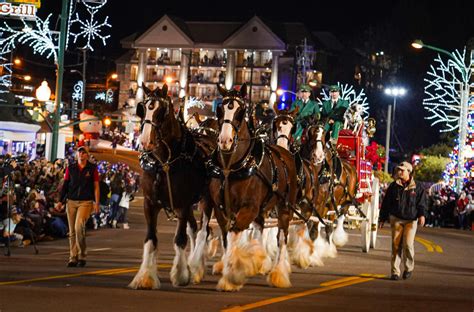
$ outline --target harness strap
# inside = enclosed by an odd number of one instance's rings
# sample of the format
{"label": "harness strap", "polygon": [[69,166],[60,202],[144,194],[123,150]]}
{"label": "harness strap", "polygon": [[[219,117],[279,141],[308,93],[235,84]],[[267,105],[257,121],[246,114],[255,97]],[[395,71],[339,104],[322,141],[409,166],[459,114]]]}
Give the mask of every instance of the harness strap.
{"label": "harness strap", "polygon": [[[267,193],[271,195],[274,194],[281,199],[284,200],[288,207],[296,214],[298,218],[302,219],[307,224],[310,220],[306,218],[292,205],[288,204],[286,197],[277,190],[274,189],[272,184],[261,172],[259,168],[257,171],[256,169],[256,174],[266,185],[269,189],[269,193]],[[285,166],[286,168],[286,163]]]}
{"label": "harness strap", "polygon": [[288,136],[284,134],[280,134],[277,138],[277,140],[281,138],[283,138],[287,140],[287,141],[291,141],[290,140]]}
{"label": "harness strap", "polygon": [[168,197],[169,195],[170,205],[173,212],[174,210],[174,204],[172,192],[171,187],[171,181],[169,173],[169,170],[170,168],[168,164],[166,164],[163,166],[163,170],[165,173],[167,181]]}

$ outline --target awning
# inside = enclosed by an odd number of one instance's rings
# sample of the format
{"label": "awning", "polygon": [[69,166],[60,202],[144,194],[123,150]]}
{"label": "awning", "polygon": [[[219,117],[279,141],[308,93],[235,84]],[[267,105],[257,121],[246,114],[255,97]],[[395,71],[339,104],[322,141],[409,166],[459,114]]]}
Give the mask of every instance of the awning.
{"label": "awning", "polygon": [[36,133],[34,132],[16,132],[4,130],[0,130],[0,140],[4,140],[28,142],[33,142],[35,141]]}
{"label": "awning", "polygon": [[39,125],[33,124],[24,123],[16,122],[5,121],[0,124],[0,140],[24,141],[33,142],[35,141],[36,133],[41,128]]}
{"label": "awning", "polygon": [[18,132],[34,132],[34,133],[38,132],[41,127],[39,126],[41,125],[17,122],[9,121],[3,121],[0,125],[0,130],[6,130]]}

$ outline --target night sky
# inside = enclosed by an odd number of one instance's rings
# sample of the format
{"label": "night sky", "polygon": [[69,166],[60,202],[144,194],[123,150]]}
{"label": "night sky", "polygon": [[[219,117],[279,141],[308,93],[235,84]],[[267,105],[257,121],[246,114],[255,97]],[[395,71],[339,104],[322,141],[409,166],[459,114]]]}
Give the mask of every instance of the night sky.
{"label": "night sky", "polygon": [[[276,1],[195,1],[191,2],[179,1],[153,1],[137,0],[126,2],[115,0],[109,0],[102,12],[102,17],[109,14],[109,21],[113,26],[106,50],[97,42],[96,56],[112,60],[122,54],[119,41],[126,36],[137,31],[142,31],[150,26],[164,14],[174,15],[185,20],[231,20],[244,21],[256,15],[274,22],[302,22],[312,31],[329,31],[335,34],[347,49],[352,49],[364,43],[360,40],[370,40],[364,34],[370,29],[381,34],[384,40],[377,40],[380,49],[402,58],[403,66],[393,83],[403,85],[409,90],[409,94],[397,104],[397,116],[400,140],[402,145],[411,150],[434,143],[438,140],[438,132],[430,127],[427,121],[422,118],[426,116],[421,105],[423,97],[423,79],[436,54],[430,50],[416,51],[409,46],[412,40],[419,38],[428,44],[449,50],[460,49],[465,46],[469,38],[474,36],[474,1],[464,1],[452,0],[441,4],[425,0],[375,1],[352,1],[348,3],[341,1],[292,1],[282,5],[275,5]],[[60,0],[44,0],[38,14],[43,17],[50,12],[60,12]],[[107,70],[114,66],[110,61]],[[387,104],[392,100],[387,99]]]}

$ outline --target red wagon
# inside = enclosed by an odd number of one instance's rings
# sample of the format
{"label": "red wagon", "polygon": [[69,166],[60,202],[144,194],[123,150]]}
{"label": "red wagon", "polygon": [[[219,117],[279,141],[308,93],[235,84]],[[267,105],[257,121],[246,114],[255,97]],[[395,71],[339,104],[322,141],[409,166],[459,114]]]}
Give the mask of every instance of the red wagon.
{"label": "red wagon", "polygon": [[356,168],[358,176],[357,191],[356,197],[360,205],[360,211],[354,206],[350,207],[346,219],[348,223],[351,227],[360,227],[362,236],[362,250],[367,253],[371,247],[375,249],[376,243],[379,212],[379,199],[380,187],[378,179],[374,177],[372,163],[365,158],[366,145],[369,139],[365,135],[365,127],[360,127],[357,132],[347,129],[340,130],[338,144],[338,152],[340,157],[350,162]]}

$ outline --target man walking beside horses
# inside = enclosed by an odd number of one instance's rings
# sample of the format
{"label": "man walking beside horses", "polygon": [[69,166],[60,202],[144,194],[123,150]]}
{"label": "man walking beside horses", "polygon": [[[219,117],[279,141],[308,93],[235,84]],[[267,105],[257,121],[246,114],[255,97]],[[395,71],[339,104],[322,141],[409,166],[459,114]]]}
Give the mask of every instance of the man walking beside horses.
{"label": "man walking beside horses", "polygon": [[412,276],[414,268],[414,243],[417,227],[417,223],[421,226],[425,224],[425,219],[424,215],[426,207],[426,201],[424,189],[420,185],[416,183],[413,177],[413,168],[411,164],[407,162],[402,162],[396,169],[396,180],[389,185],[382,203],[380,214],[381,227],[383,227],[384,221],[390,220],[392,239],[391,274],[391,280],[400,280],[400,265],[402,261],[405,268],[402,278],[407,279]]}

